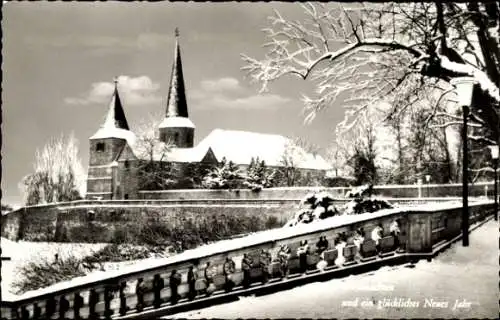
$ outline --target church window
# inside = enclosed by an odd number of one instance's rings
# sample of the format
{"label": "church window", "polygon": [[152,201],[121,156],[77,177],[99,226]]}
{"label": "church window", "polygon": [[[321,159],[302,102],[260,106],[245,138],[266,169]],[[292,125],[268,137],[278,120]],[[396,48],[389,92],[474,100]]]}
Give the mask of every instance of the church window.
{"label": "church window", "polygon": [[100,142],[98,143],[97,143],[96,147],[96,151],[99,152],[104,152],[105,150],[105,143],[101,142]]}
{"label": "church window", "polygon": [[130,166],[129,161],[127,160],[125,160],[124,165],[124,167],[128,170]]}

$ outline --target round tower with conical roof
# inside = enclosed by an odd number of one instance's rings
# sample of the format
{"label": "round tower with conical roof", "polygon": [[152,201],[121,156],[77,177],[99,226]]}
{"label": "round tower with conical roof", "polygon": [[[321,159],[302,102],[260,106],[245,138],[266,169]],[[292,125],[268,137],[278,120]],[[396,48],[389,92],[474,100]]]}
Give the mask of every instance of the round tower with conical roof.
{"label": "round tower with conical roof", "polygon": [[161,141],[172,144],[179,148],[192,148],[194,144],[194,135],[195,127],[192,121],[189,119],[185,89],[179,41],[179,32],[176,27],[175,33],[176,41],[173,66],[172,67],[171,79],[168,93],[166,109],[166,114],[164,119],[159,126],[159,136]]}

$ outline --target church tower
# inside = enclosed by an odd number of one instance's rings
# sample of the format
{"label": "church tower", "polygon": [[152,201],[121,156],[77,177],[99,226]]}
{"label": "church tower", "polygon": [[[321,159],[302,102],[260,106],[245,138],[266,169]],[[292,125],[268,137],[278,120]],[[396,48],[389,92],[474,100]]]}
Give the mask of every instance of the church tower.
{"label": "church tower", "polygon": [[135,141],[135,135],[129,130],[129,126],[126,118],[118,91],[118,80],[114,79],[115,87],[104,122],[95,134],[89,138],[90,142],[89,163],[87,183],[87,198],[93,198],[112,199],[116,191],[117,186],[115,186],[117,166],[116,160],[119,154],[126,144],[133,145]]}
{"label": "church tower", "polygon": [[161,141],[174,144],[177,148],[192,148],[194,144],[194,133],[195,127],[191,120],[189,119],[183,74],[179,42],[179,32],[176,27],[175,33],[176,41],[173,66],[172,69],[171,78],[166,108],[166,115],[159,127],[159,135]]}

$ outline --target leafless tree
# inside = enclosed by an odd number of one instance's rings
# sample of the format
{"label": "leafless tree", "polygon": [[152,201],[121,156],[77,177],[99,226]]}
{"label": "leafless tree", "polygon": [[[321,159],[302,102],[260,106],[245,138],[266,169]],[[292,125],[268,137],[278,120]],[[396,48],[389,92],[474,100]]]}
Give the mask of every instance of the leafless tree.
{"label": "leafless tree", "polygon": [[281,167],[278,171],[278,178],[281,182],[287,186],[295,186],[299,181],[301,174],[300,170],[298,166],[300,162],[301,157],[301,153],[299,148],[294,140],[289,140],[285,146],[283,153],[280,160]]}
{"label": "leafless tree", "polygon": [[81,198],[82,187],[84,182],[83,168],[79,156],[78,141],[71,133],[66,139],[64,135],[52,139],[41,149],[37,149],[35,157],[34,168],[34,172],[24,177],[21,183],[21,188],[27,205],[75,200]]}
{"label": "leafless tree", "polygon": [[289,74],[315,83],[316,97],[303,97],[308,116],[305,120],[311,120],[319,111],[342,102],[346,109],[346,118],[341,125],[345,128],[351,127],[366,108],[385,102],[393,106],[390,114],[400,113],[417,100],[422,91],[435,95],[450,95],[453,91],[449,81],[455,77],[472,76],[477,82],[472,118],[489,130],[484,138],[499,142],[500,88],[500,52],[498,38],[500,24],[499,4],[495,2],[454,3],[438,1],[432,2],[398,3],[364,3],[302,4],[306,17],[301,21],[288,20],[276,11],[269,17],[270,26],[264,29],[269,41],[263,45],[268,51],[264,59],[259,60],[243,54],[244,69],[253,80],[261,83],[263,90],[267,90],[269,83]]}
{"label": "leafless tree", "polygon": [[134,131],[136,134],[136,139],[133,147],[135,155],[139,158],[136,169],[140,178],[140,189],[153,190],[168,189],[177,183],[179,174],[178,168],[172,163],[167,161],[169,152],[172,150],[173,145],[171,141],[164,142],[159,139],[158,126],[162,116],[158,114],[152,114],[140,121]]}
{"label": "leafless tree", "polygon": [[387,124],[383,122],[383,113],[372,110],[359,116],[355,125],[346,130],[342,128],[336,128],[335,141],[329,148],[329,155],[335,155],[335,162],[333,166],[345,177],[357,178],[360,174],[359,170],[364,170],[368,167],[361,164],[363,162],[374,170],[370,175],[375,174],[378,169],[384,169],[388,170],[386,163],[391,161],[394,157],[394,148],[392,140],[392,136],[388,136],[389,130]]}

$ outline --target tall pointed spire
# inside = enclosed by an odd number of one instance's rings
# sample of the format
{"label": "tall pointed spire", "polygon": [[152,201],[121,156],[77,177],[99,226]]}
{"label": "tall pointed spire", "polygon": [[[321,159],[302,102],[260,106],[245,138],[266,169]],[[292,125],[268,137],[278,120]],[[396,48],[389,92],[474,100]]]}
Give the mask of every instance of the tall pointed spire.
{"label": "tall pointed spire", "polygon": [[174,62],[172,68],[171,80],[167,100],[166,117],[188,117],[188,113],[184,82],[182,65],[179,42],[179,31],[176,27],[175,32],[176,40]]}
{"label": "tall pointed spire", "polygon": [[113,128],[111,127],[127,130],[129,130],[129,126],[127,121],[125,115],[121,101],[118,91],[118,78],[115,76],[114,81],[115,86],[114,91],[109,107],[108,113],[106,117],[105,121],[102,127],[105,128]]}

